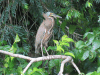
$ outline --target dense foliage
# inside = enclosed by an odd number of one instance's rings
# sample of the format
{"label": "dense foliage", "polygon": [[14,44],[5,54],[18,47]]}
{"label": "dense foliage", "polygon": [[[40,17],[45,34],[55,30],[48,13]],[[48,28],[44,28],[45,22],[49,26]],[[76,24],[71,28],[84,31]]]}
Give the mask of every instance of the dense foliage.
{"label": "dense foliage", "polygon": [[[36,33],[39,26],[43,20],[42,13],[43,12],[45,12],[50,11],[59,15],[62,16],[62,23],[60,26],[59,19],[55,19],[56,23],[54,30],[54,34],[53,37],[49,43],[48,49],[47,49],[50,54],[57,55],[59,54],[64,55],[68,55],[72,56],[75,62],[83,74],[90,75],[100,75],[100,0],[0,0],[0,50],[3,50],[18,54],[27,55],[31,57],[34,57],[35,53],[34,52],[34,42]],[[8,56],[9,55],[0,54],[0,75],[9,75],[11,74],[16,75],[20,75],[25,67],[28,63],[26,60],[12,57]],[[32,65],[25,74],[26,75],[57,75],[60,69],[60,66],[62,59],[54,59],[56,60],[45,61],[42,65],[42,61],[34,63]],[[65,65],[64,74],[67,73],[70,75],[77,75],[76,71],[70,63]]]}

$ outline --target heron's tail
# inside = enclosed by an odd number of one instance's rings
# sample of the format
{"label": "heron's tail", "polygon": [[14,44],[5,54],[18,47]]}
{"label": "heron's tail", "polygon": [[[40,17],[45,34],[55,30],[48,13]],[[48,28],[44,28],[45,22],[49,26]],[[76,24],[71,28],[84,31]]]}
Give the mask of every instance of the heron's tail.
{"label": "heron's tail", "polygon": [[39,52],[39,50],[36,43],[35,44],[35,53],[38,54]]}
{"label": "heron's tail", "polygon": [[39,57],[40,55],[39,47],[38,46],[36,42],[35,45],[35,57]]}

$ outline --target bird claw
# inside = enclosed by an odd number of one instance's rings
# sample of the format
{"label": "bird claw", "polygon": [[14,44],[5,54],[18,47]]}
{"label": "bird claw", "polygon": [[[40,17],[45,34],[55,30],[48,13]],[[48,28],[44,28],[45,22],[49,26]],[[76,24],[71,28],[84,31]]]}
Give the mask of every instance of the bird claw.
{"label": "bird claw", "polygon": [[50,34],[50,31],[48,31],[48,34]]}

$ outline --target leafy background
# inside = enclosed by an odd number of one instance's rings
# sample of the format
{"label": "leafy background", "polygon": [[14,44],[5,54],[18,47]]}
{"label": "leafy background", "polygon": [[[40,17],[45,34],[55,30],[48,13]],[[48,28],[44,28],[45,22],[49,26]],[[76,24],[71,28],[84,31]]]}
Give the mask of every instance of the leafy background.
{"label": "leafy background", "polygon": [[[35,53],[34,52],[34,42],[36,33],[39,26],[43,20],[42,13],[43,12],[45,12],[50,11],[59,15],[62,16],[62,20],[61,18],[62,23],[61,25],[59,24],[58,19],[54,21],[56,21],[56,22],[54,30],[53,37],[49,43],[48,50],[50,54],[53,54],[58,55],[58,54],[75,56],[74,60],[77,65],[83,74],[90,75],[99,75],[100,73],[100,24],[100,0],[0,0],[0,50],[3,50],[18,54],[26,55],[32,57],[34,57]],[[8,56],[9,55],[0,54],[0,75],[9,75],[11,74],[16,75],[21,74],[22,71],[28,63],[29,61],[23,59],[15,58]],[[55,59],[57,60],[53,60],[42,62],[33,63],[32,65],[25,74],[26,75],[49,75],[49,74],[53,75],[57,75],[59,71],[60,67],[61,60]],[[70,75],[77,75],[77,74],[76,70],[72,67],[70,63],[65,65],[64,74],[67,72]],[[61,39],[64,38],[63,40]],[[41,64],[44,63],[43,65]]]}

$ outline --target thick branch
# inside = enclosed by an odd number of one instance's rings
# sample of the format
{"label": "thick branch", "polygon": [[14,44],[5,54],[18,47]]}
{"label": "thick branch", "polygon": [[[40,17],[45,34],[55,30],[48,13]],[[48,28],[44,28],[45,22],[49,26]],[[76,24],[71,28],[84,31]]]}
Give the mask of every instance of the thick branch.
{"label": "thick branch", "polygon": [[0,50],[0,54],[1,53],[15,57],[21,58],[24,59],[30,60],[30,62],[23,71],[23,73],[25,73],[32,63],[35,62],[47,60],[56,59],[66,59],[62,61],[60,71],[58,75],[63,75],[64,64],[67,62],[69,62],[71,61],[71,62],[72,64],[80,75],[80,71],[74,62],[72,61],[71,60],[72,60],[72,57],[63,55],[52,55],[41,57],[33,58],[26,56],[18,54],[14,54],[3,50]]}
{"label": "thick branch", "polygon": [[59,55],[52,55],[41,57],[33,58],[26,56],[18,54],[14,54],[6,51],[0,50],[0,54],[1,53],[12,56],[12,57],[16,57],[28,60],[32,61],[30,60],[34,60],[34,62],[36,62],[40,61],[45,60],[58,59],[65,59],[70,57],[71,56]]}

